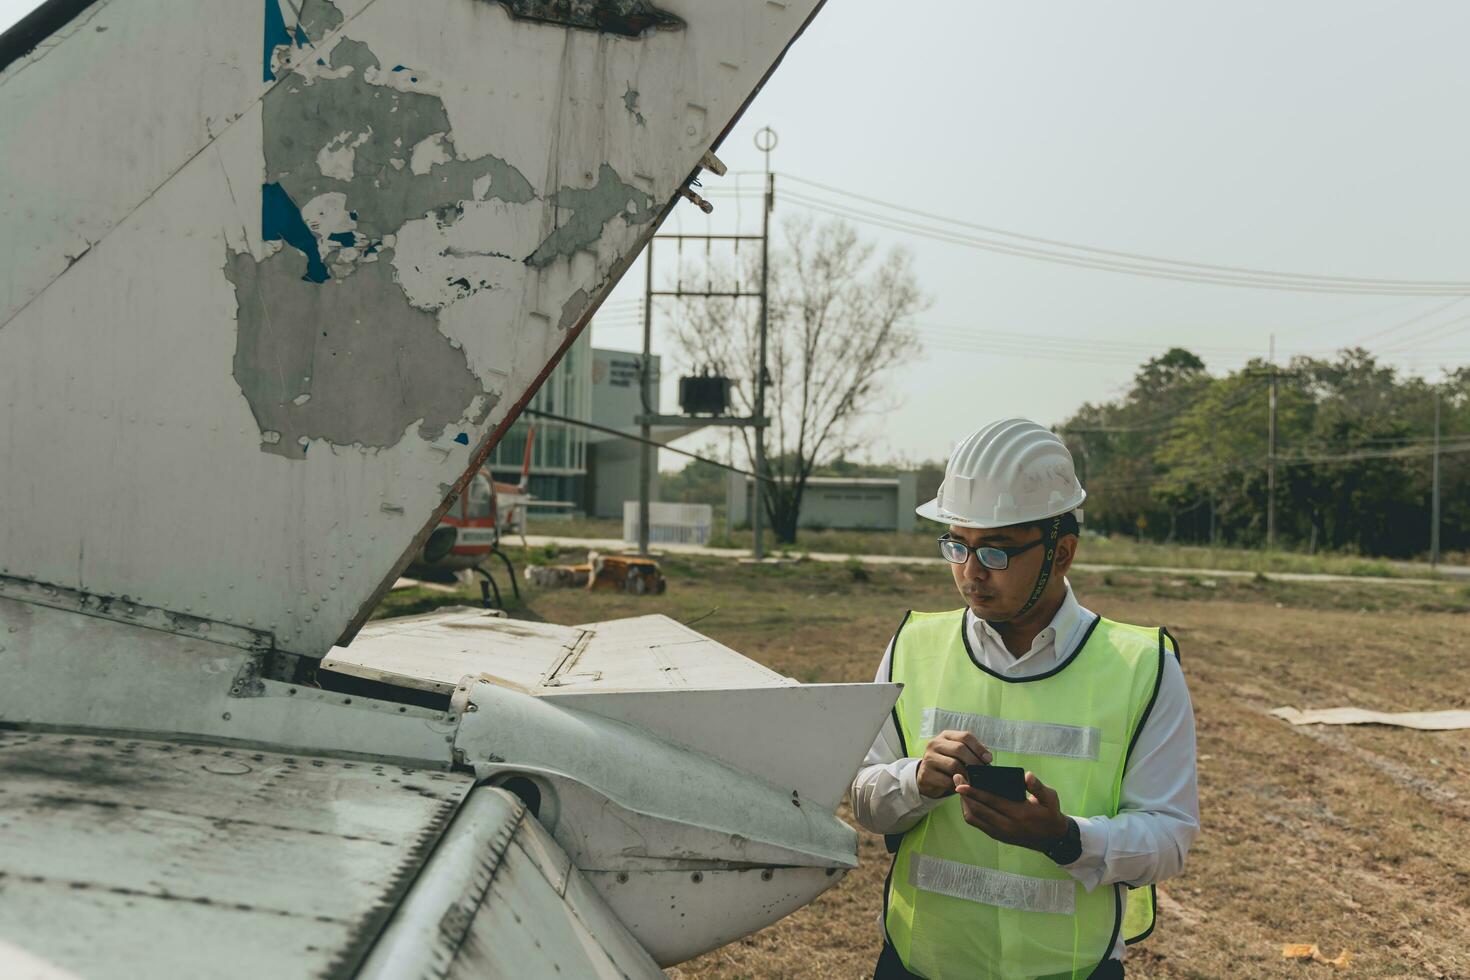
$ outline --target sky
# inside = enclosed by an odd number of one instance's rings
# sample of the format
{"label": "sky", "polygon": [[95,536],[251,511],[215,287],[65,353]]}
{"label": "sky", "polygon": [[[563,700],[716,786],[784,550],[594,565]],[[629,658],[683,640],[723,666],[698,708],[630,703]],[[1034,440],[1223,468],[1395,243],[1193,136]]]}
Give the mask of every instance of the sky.
{"label": "sky", "polygon": [[[1462,40],[1470,34],[1470,6],[1455,0],[1181,3],[1158,0],[1011,2],[832,0],[798,42],[718,152],[731,175],[704,178],[717,210],[709,219],[688,203],[677,206],[664,231],[758,231],[758,221],[758,191],[763,160],[752,139],[763,125],[776,130],[777,222],[835,203],[878,214],[895,212],[801,183],[797,178],[939,216],[908,219],[933,228],[955,220],[1084,245],[1194,262],[1319,275],[1416,280],[1470,281],[1470,128],[1463,125],[1470,75]],[[881,248],[908,248],[931,306],[915,321],[921,343],[886,374],[896,408],[866,423],[859,460],[942,459],[961,436],[996,416],[1025,415],[1049,424],[1127,389],[1137,364],[1173,345],[1194,349],[1217,372],[1266,355],[1274,334],[1278,358],[1362,344],[1396,365],[1431,378],[1470,357],[1470,301],[1441,296],[1336,295],[1163,280],[1004,255],[869,224],[857,227]],[[592,323],[595,345],[635,350],[641,343],[642,262],[631,270]],[[27,0],[0,0],[0,27],[35,5]],[[663,330],[674,310],[655,315],[654,350],[667,353]],[[690,449],[725,445],[724,435],[681,442]],[[666,409],[679,371],[666,370]]]}

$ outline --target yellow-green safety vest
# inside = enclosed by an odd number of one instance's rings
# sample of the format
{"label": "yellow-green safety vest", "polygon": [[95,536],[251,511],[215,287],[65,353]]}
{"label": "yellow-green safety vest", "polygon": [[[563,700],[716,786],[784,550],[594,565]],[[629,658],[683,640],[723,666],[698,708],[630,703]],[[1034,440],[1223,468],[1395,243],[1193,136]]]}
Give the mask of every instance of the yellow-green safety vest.
{"label": "yellow-green safety vest", "polygon": [[[1069,658],[1048,672],[1028,677],[1002,676],[981,665],[971,652],[963,608],[947,613],[909,613],[895,636],[890,659],[891,680],[904,684],[893,714],[907,756],[921,758],[928,740],[943,730],[970,730],[993,754],[993,764],[1025,767],[1058,793],[1063,811],[1072,816],[1116,815],[1127,757],[1156,698],[1166,654],[1177,656],[1177,646],[1166,630],[1133,626],[1098,618]],[[1005,978],[1085,978],[1112,952],[1120,931],[1127,942],[1137,942],[1152,932],[1155,910],[1153,887],[1102,886],[1089,893],[1062,868],[1037,851],[998,842],[964,822],[960,798],[947,798],[902,836],[889,877],[883,913],[887,937],[909,971],[929,980]]]}

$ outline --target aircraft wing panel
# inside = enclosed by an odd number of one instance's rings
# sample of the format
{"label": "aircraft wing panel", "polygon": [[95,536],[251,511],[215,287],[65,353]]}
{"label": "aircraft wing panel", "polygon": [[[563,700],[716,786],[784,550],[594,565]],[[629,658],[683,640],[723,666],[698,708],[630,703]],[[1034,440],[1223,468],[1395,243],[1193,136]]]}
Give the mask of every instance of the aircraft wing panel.
{"label": "aircraft wing panel", "polygon": [[428,975],[452,978],[533,977],[663,978],[663,973],[523,803],[505,790],[483,787],[473,792],[382,935],[359,976],[375,980]]}
{"label": "aircraft wing panel", "polygon": [[664,615],[648,615],[571,627],[502,618],[474,608],[454,607],[400,621],[379,621],[364,629],[350,648],[335,647],[323,662],[323,669],[404,686],[452,691],[465,676],[487,675],[496,682],[538,694],[577,691],[655,691],[795,687],[797,683]]}
{"label": "aircraft wing panel", "polygon": [[290,977],[350,973],[361,960],[473,784],[467,774],[164,741],[0,730],[0,947],[78,976]]}

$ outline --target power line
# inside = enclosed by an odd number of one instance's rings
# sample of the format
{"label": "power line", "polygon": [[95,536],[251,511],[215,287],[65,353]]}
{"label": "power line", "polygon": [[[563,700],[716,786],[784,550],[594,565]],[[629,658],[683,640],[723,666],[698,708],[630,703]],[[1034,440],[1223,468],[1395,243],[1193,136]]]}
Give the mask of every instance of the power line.
{"label": "power line", "polygon": [[1470,283],[1438,284],[1403,281],[1406,285],[1375,285],[1350,283],[1327,277],[1317,280],[1274,279],[1245,274],[1200,272],[1179,266],[1151,266],[1140,263],[1076,255],[988,239],[860,210],[841,204],[786,191],[782,198],[806,209],[932,240],[996,253],[1078,267],[1164,280],[1287,291],[1355,295],[1408,295],[1419,296],[1470,295]]}
{"label": "power line", "polygon": [[588,429],[615,436],[629,441],[686,457],[755,479],[773,483],[777,481],[770,477],[761,476],[724,462],[664,444],[651,439],[645,439],[618,429],[583,420],[535,409],[527,408],[522,410],[523,414]]}
{"label": "power line", "polygon": [[1360,346],[1370,341],[1380,339],[1388,334],[1413,325],[1423,320],[1436,315],[1463,301],[1465,297],[1457,297],[1429,311],[1415,316],[1375,332],[1357,342]]}
{"label": "power line", "polygon": [[[1202,405],[1202,398],[1193,403],[1133,424],[1122,426],[1112,426],[1060,427],[1059,432],[1077,435],[1104,434],[1102,435],[1168,431],[1184,426],[1187,412]],[[1243,405],[1266,387],[1264,381],[1246,386],[1211,409],[1215,412],[1224,412]]]}
{"label": "power line", "polygon": [[1364,287],[1387,287],[1393,290],[1444,290],[1453,295],[1470,295],[1470,282],[1445,280],[1412,280],[1296,273],[1174,259],[1127,251],[1103,248],[1008,230],[913,208],[883,199],[858,193],[784,172],[781,177],[824,191],[928,220],[1045,246],[1155,266],[1178,267],[1213,274],[1297,281],[1304,284]]}
{"label": "power line", "polygon": [[1430,327],[1407,338],[1402,339],[1400,343],[1385,349],[1389,353],[1410,348],[1420,343],[1435,340],[1442,340],[1456,332],[1454,328],[1465,329],[1462,325],[1470,320],[1470,314],[1466,314]]}
{"label": "power line", "polygon": [[[1181,479],[1190,482],[1227,475],[1233,472],[1260,470],[1269,465],[1265,459],[1235,461],[1214,466],[1180,470],[1170,470],[1150,476],[1131,480],[1113,481],[1104,478],[1088,481],[1088,487],[1095,492],[1144,489],[1162,483]],[[1276,456],[1275,463],[1284,466],[1318,466],[1376,459],[1413,457],[1420,458],[1433,455],[1433,446],[1418,448],[1414,453],[1371,453],[1319,456]],[[1470,442],[1447,447],[1441,444],[1440,456],[1470,453]]]}

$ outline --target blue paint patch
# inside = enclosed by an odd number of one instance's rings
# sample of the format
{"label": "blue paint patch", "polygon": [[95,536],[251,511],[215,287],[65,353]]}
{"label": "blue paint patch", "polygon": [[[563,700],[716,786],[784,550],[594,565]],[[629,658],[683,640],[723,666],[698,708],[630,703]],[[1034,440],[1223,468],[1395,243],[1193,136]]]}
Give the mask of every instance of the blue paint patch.
{"label": "blue paint patch", "polygon": [[355,234],[351,232],[344,232],[340,233],[334,233],[327,236],[329,240],[337,243],[345,247],[351,247],[355,245]]}
{"label": "blue paint patch", "polygon": [[287,193],[279,184],[267,183],[262,186],[262,239],[266,241],[282,241],[302,252],[307,257],[307,271],[302,280],[321,284],[331,277],[321,257],[316,239],[306,224],[298,208]]}
{"label": "blue paint patch", "polygon": [[[265,24],[264,29],[263,81],[274,81],[276,77],[271,70],[272,55],[276,47],[284,45],[289,46],[304,47],[310,44],[310,39],[298,24],[290,30],[286,28],[278,0],[265,0],[264,7]],[[325,65],[324,60],[318,59],[318,64]]]}
{"label": "blue paint patch", "polygon": [[368,245],[362,252],[366,255],[376,254],[379,250],[380,243],[375,242]]}
{"label": "blue paint patch", "polygon": [[418,77],[416,76],[411,76],[410,81],[414,83],[418,82]]}
{"label": "blue paint patch", "polygon": [[326,64],[325,60],[321,58],[317,58],[317,64],[320,66],[325,66]]}
{"label": "blue paint patch", "polygon": [[404,65],[395,65],[391,70],[394,72],[398,72],[406,70]]}
{"label": "blue paint patch", "polygon": [[355,211],[350,211],[349,214],[350,218],[354,221],[358,220],[358,213]]}
{"label": "blue paint patch", "polygon": [[466,433],[462,432],[455,436],[453,441],[462,445],[468,446],[469,442],[469,439]]}
{"label": "blue paint patch", "polygon": [[292,45],[292,39],[286,28],[279,4],[279,0],[264,0],[264,33],[263,80],[268,82],[276,80],[271,65],[273,52],[279,45]]}

